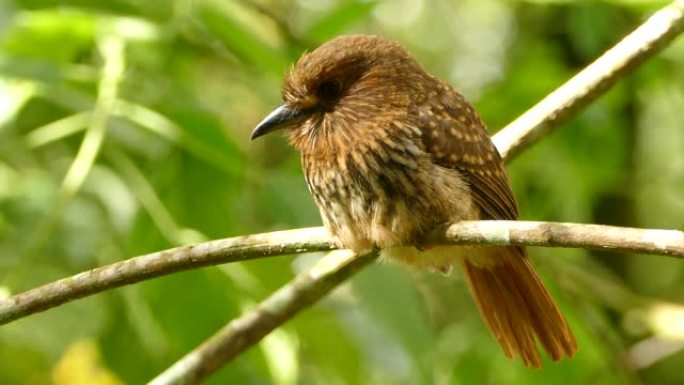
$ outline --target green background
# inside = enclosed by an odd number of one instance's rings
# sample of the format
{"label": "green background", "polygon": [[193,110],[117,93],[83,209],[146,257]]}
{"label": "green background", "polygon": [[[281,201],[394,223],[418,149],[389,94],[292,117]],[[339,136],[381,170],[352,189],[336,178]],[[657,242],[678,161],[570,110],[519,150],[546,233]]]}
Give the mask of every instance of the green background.
{"label": "green background", "polygon": [[[335,1],[112,0],[108,1],[4,0],[0,4],[0,296],[7,296],[89,268],[178,245],[243,234],[318,225],[320,221],[301,174],[298,157],[278,134],[250,143],[250,129],[279,102],[281,77],[301,53],[345,32],[381,34],[399,41],[434,74],[450,82],[474,103],[493,133],[507,124],[624,36],[665,3],[660,1],[529,1],[507,0]],[[575,358],[534,371],[506,358],[481,321],[459,273],[449,278],[378,263],[367,269],[212,377],[209,383],[262,384],[684,384],[684,263],[680,260],[654,256],[533,248],[534,261],[576,332],[581,348]],[[231,319],[248,310],[321,255],[303,255],[272,258],[181,273],[97,295],[0,327],[0,384],[140,384],[152,378]],[[590,107],[509,164],[511,177],[524,219],[684,229],[684,40],[680,40],[637,70]],[[91,163],[83,153],[97,155]],[[98,129],[106,130],[98,143]]]}

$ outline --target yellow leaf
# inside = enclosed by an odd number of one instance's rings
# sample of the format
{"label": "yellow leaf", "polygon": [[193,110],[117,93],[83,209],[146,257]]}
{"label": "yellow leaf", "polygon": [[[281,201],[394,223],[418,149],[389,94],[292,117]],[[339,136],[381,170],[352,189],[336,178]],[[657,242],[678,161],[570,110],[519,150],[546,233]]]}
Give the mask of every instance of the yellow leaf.
{"label": "yellow leaf", "polygon": [[52,370],[52,381],[54,385],[123,385],[123,383],[117,376],[102,365],[97,344],[91,339],[83,339],[72,344]]}

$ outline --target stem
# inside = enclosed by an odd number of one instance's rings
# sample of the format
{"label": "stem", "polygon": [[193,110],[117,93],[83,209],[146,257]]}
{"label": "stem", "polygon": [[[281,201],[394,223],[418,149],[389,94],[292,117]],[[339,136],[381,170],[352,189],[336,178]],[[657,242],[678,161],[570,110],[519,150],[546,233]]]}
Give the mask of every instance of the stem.
{"label": "stem", "polygon": [[621,41],[576,75],[514,121],[498,132],[493,139],[503,158],[508,161],[513,158],[566,121],[607,91],[616,83],[639,66],[642,62],[656,54],[676,38],[684,29],[684,0],[679,0],[671,3],[654,14],[645,22]]}
{"label": "stem", "polygon": [[[316,227],[244,236],[179,247],[145,255],[97,268],[35,288],[0,301],[0,325],[83,297],[125,285],[181,271],[207,266],[274,256],[336,249],[324,228]],[[684,232],[675,230],[655,230],[586,224],[523,221],[464,221],[451,225],[433,244],[474,245],[516,245],[558,247],[577,247],[593,249],[636,252],[684,258]]]}

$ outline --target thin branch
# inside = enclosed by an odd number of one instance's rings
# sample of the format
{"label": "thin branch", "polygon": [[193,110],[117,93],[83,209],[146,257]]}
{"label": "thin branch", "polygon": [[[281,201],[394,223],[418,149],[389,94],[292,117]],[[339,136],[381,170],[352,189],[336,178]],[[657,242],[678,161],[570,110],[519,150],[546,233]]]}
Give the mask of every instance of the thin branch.
{"label": "thin branch", "polygon": [[244,236],[212,241],[199,244],[174,248],[137,257],[94,269],[35,288],[0,301],[0,325],[83,297],[121,286],[181,271],[207,266],[279,255],[318,251],[327,251],[333,248],[327,233],[323,228],[309,228]]}
{"label": "thin branch", "polygon": [[627,367],[634,372],[644,370],[663,360],[684,350],[684,341],[676,338],[668,338],[661,336],[653,336],[640,341],[636,343],[627,350],[623,358]]}
{"label": "thin branch", "polygon": [[[39,287],[0,301],[0,325],[59,305],[82,297],[125,285],[181,271],[207,266],[280,255],[332,250],[336,247],[323,227],[317,227],[244,236],[180,247],[141,256],[91,270]],[[434,240],[433,244],[476,245],[517,245],[559,247],[577,247],[594,249],[637,252],[672,256],[684,258],[684,232],[675,230],[655,230],[586,224],[521,221],[463,221],[451,226]]]}
{"label": "thin branch", "polygon": [[567,247],[655,254],[684,258],[684,232],[677,230],[665,230],[645,229],[589,224],[563,223],[531,221],[464,221],[451,226],[446,230],[445,239],[451,244],[510,245],[541,246],[548,247]]}
{"label": "thin branch", "polygon": [[104,60],[103,73],[99,84],[97,98],[94,110],[90,116],[90,124],[75,158],[63,180],[61,193],[67,200],[75,194],[83,184],[97,157],[104,141],[108,121],[119,90],[119,85],[122,80],[125,68],[124,55],[125,41],[117,36],[105,36],[100,43],[100,48]]}
{"label": "thin branch", "polygon": [[656,54],[678,36],[684,29],[684,0],[679,0],[671,3],[654,14],[639,27],[579,73],[546,97],[532,108],[501,130],[493,139],[503,158],[507,160],[512,159],[553,129],[559,126],[613,86],[619,80],[639,66],[642,62]]}
{"label": "thin branch", "polygon": [[57,140],[74,134],[84,129],[91,120],[92,111],[79,112],[51,122],[35,129],[26,135],[25,140],[26,146],[33,148],[43,146]]}
{"label": "thin branch", "polygon": [[150,382],[149,385],[176,384],[197,384],[222,366],[259,341],[265,336],[300,311],[322,298],[337,286],[377,258],[377,252],[372,252],[358,257],[348,250],[339,250],[329,254],[317,262],[312,269],[299,275],[292,281],[274,293],[258,305],[257,308],[231,321],[213,336]]}

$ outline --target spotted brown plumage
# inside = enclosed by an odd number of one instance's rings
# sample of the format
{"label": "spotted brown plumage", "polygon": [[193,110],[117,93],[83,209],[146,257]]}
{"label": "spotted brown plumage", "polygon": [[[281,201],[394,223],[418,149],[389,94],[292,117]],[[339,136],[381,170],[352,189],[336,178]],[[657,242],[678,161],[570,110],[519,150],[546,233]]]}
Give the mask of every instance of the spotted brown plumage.
{"label": "spotted brown plumage", "polygon": [[285,78],[283,89],[283,104],[255,128],[252,138],[284,128],[292,145],[300,152],[306,181],[326,227],[341,246],[359,252],[380,247],[382,258],[416,267],[447,272],[456,264],[463,268],[483,319],[509,358],[518,355],[527,366],[542,366],[536,346],[537,341],[554,361],[573,354],[577,348],[572,332],[529,262],[522,247],[427,247],[426,243],[432,232],[444,225],[462,220],[489,219],[517,219],[519,214],[502,161],[477,113],[464,97],[444,82],[430,75],[399,45],[382,38],[363,35],[338,37],[300,58]]}

